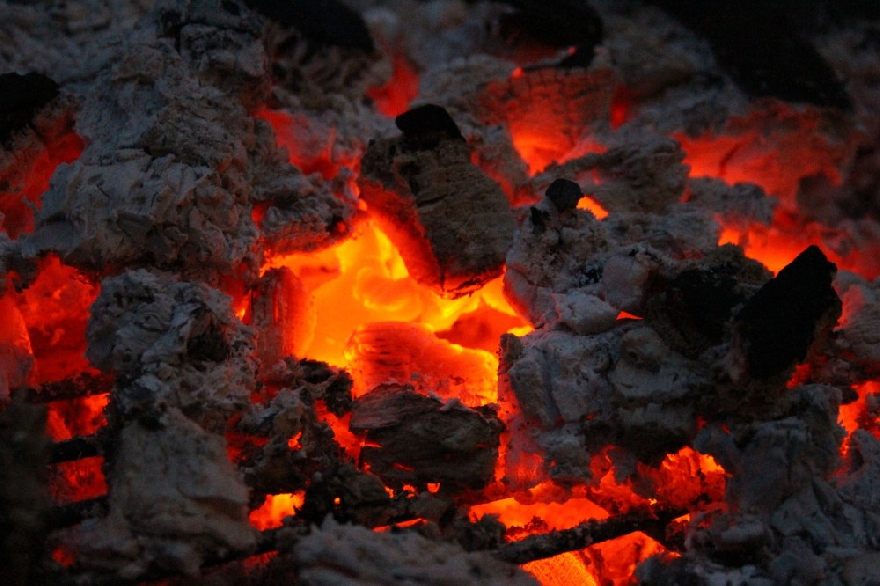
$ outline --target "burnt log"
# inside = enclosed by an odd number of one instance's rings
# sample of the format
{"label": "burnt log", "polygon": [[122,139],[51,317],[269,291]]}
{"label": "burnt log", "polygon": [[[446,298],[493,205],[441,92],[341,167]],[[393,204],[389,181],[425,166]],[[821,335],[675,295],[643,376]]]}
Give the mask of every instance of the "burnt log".
{"label": "burnt log", "polygon": [[823,331],[830,331],[840,316],[842,305],[832,285],[837,266],[828,260],[817,246],[809,246],[751,298],[735,318],[735,350],[744,354],[748,374],[756,378],[767,378],[784,372],[796,362],[804,360],[811,346]]}
{"label": "burnt log", "polygon": [[611,540],[633,532],[640,531],[652,536],[662,537],[669,522],[681,512],[667,513],[656,516],[644,513],[634,513],[615,517],[605,520],[587,521],[575,527],[550,533],[530,536],[523,540],[502,545],[492,553],[495,558],[510,563],[523,564],[568,552],[583,549],[593,544]]}
{"label": "burnt log", "polygon": [[514,219],[504,194],[498,185],[471,163],[469,146],[459,137],[454,137],[457,128],[433,109],[403,114],[397,123],[404,131],[403,137],[373,141],[362,158],[359,182],[362,197],[381,220],[390,237],[398,247],[411,275],[420,282],[433,287],[448,297],[461,297],[502,273],[505,257],[515,228]]}
{"label": "burnt log", "polygon": [[502,426],[491,407],[469,409],[454,401],[445,404],[436,398],[419,395],[406,386],[387,384],[379,387],[355,401],[350,427],[353,431],[366,433],[367,443],[360,452],[363,462],[389,486],[399,489],[403,484],[422,485],[429,483],[440,483],[447,491],[482,488],[491,480],[498,452],[499,436]]}

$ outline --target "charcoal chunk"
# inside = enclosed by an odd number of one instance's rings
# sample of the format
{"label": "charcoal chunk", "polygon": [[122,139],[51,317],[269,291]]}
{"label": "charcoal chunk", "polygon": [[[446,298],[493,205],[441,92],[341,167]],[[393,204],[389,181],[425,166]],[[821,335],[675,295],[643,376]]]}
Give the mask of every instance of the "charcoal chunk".
{"label": "charcoal chunk", "polygon": [[51,79],[38,73],[29,73],[22,75],[15,73],[0,74],[0,145],[7,145],[10,138],[17,132],[25,128],[41,108],[53,100],[58,94],[58,85]]}
{"label": "charcoal chunk", "polygon": [[311,41],[319,45],[335,46],[372,53],[375,47],[371,36],[360,14],[337,0],[247,0],[247,4],[256,11],[284,26],[295,28]]}
{"label": "charcoal chunk", "polygon": [[737,332],[745,348],[748,370],[754,377],[765,378],[782,372],[795,362],[803,360],[815,338],[817,328],[824,317],[833,323],[840,314],[841,301],[832,287],[832,281],[836,272],[836,265],[828,260],[817,246],[809,246],[751,298],[736,317]]}
{"label": "charcoal chunk", "polygon": [[470,409],[456,403],[445,404],[435,398],[416,394],[410,387],[388,384],[377,388],[355,402],[350,427],[357,433],[366,432],[368,443],[362,448],[361,457],[389,486],[400,488],[404,483],[418,485],[430,482],[440,482],[445,489],[453,491],[484,486],[492,477],[499,444],[500,422],[490,408]]}
{"label": "charcoal chunk", "polygon": [[726,0],[708,3],[691,0],[652,0],[687,26],[708,40],[719,63],[746,93],[752,96],[773,96],[787,101],[811,103],[820,106],[848,108],[851,101],[842,83],[803,30],[798,27],[793,14],[799,3],[783,2],[765,2],[761,0]]}
{"label": "charcoal chunk", "polygon": [[574,209],[582,196],[582,192],[578,184],[569,180],[560,178],[553,181],[547,189],[545,194],[559,211],[564,211]]}
{"label": "charcoal chunk", "polygon": [[427,104],[409,110],[396,117],[395,123],[408,142],[429,142],[444,138],[463,140],[462,134],[454,121],[445,109],[433,104]]}
{"label": "charcoal chunk", "polygon": [[553,47],[564,48],[576,45],[590,48],[588,52],[592,55],[592,48],[603,39],[603,23],[598,13],[586,2],[579,0],[561,0],[545,1],[523,0],[506,0],[505,3],[515,7],[516,11],[503,15],[500,22],[502,35],[512,40],[526,39]]}

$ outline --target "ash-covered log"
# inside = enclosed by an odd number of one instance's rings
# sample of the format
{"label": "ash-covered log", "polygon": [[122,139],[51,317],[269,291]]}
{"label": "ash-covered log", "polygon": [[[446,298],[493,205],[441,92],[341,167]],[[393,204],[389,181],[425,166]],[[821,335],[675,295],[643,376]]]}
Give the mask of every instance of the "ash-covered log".
{"label": "ash-covered log", "polygon": [[735,318],[736,348],[744,354],[748,373],[755,378],[766,378],[783,372],[796,362],[804,360],[813,341],[832,329],[841,312],[841,302],[832,286],[836,265],[830,262],[818,247],[810,246],[798,256],[749,300]]}
{"label": "ash-covered log", "polygon": [[397,124],[403,132],[403,137],[372,141],[362,160],[359,182],[362,197],[382,221],[389,235],[399,248],[409,271],[418,281],[433,286],[447,297],[460,297],[501,274],[505,255],[514,231],[513,217],[501,188],[470,162],[470,149],[450,117],[438,106],[426,105],[401,115]]}
{"label": "ash-covered log", "polygon": [[487,407],[469,409],[454,401],[445,404],[437,399],[417,394],[409,387],[387,383],[355,401],[350,426],[353,431],[366,433],[367,444],[362,448],[361,455],[372,471],[393,487],[399,488],[404,484],[421,485],[438,482],[450,492],[483,487],[491,479],[498,451],[499,435],[502,425],[493,410]]}

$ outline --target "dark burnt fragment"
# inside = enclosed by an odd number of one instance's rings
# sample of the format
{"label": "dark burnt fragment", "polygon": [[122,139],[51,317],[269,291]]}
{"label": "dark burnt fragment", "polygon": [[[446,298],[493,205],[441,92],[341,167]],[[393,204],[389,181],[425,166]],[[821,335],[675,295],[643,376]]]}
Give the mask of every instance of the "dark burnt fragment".
{"label": "dark burnt fragment", "polygon": [[372,53],[375,47],[371,36],[360,14],[338,0],[246,0],[247,4],[253,9],[283,26],[297,29],[307,38],[318,45],[335,46]]}
{"label": "dark burnt fragment", "polygon": [[502,426],[494,412],[487,408],[470,409],[459,404],[445,404],[437,399],[417,394],[409,387],[391,384],[381,386],[355,401],[349,428],[358,433],[366,433],[367,444],[362,449],[361,458],[384,482],[394,488],[401,488],[403,484],[423,485],[434,481],[451,493],[467,489],[480,489],[491,479],[498,451],[499,435]]}
{"label": "dark burnt fragment", "polygon": [[764,378],[783,372],[795,362],[803,360],[823,323],[833,325],[841,311],[841,301],[832,287],[832,281],[836,272],[836,265],[828,260],[818,247],[810,246],[758,291],[747,303],[736,317],[736,333],[744,349],[749,372],[753,377]]}
{"label": "dark burnt fragment", "polygon": [[559,211],[567,211],[575,208],[582,195],[581,189],[577,183],[566,179],[561,178],[553,181],[547,189],[545,194]]}
{"label": "dark burnt fragment", "polygon": [[431,104],[427,104],[411,109],[396,117],[395,122],[396,126],[403,133],[405,141],[409,144],[427,143],[433,144],[443,139],[454,139],[463,140],[463,136],[455,122],[445,109],[437,105]]}
{"label": "dark burnt fragment", "polygon": [[9,140],[14,134],[28,126],[40,109],[53,100],[59,93],[58,86],[54,81],[47,77],[38,73],[29,73],[22,75],[15,73],[0,74],[0,145],[7,146]]}
{"label": "dark burnt fragment", "polygon": [[548,1],[530,0],[505,0],[505,3],[516,9],[512,12],[503,16],[500,23],[502,35],[512,42],[530,41],[557,48],[564,48],[576,45],[592,56],[593,49],[603,38],[603,24],[599,15],[587,2],[580,0],[552,0]]}
{"label": "dark burnt fragment", "polygon": [[850,100],[844,86],[809,38],[810,31],[801,26],[799,7],[814,4],[793,1],[769,2],[762,0],[723,0],[716,2],[703,2],[696,0],[653,0],[654,4],[659,5],[695,32],[708,40],[719,63],[746,93],[754,97],[771,96],[794,102],[806,102],[821,106],[849,108]]}

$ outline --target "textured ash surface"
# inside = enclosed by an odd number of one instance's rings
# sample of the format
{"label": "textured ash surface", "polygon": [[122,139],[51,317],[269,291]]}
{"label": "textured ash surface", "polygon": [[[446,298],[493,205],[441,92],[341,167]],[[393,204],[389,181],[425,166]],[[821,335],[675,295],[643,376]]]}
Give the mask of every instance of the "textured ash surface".
{"label": "textured ash surface", "polygon": [[[525,462],[560,490],[581,489],[614,512],[620,504],[600,486],[601,458],[614,462],[614,477],[663,507],[693,506],[691,522],[666,544],[679,550],[677,559],[648,559],[636,572],[646,584],[873,584],[880,561],[880,445],[876,438],[880,393],[864,390],[863,424],[842,451],[839,409],[856,398],[853,387],[880,375],[880,288],[869,276],[880,274],[880,113],[880,54],[877,23],[839,13],[825,26],[780,36],[769,22],[742,25],[736,43],[770,33],[784,56],[791,38],[809,49],[803,62],[829,84],[806,103],[783,103],[786,74],[760,86],[762,71],[745,71],[749,56],[719,52],[719,29],[660,9],[665,3],[595,1],[577,22],[542,12],[542,3],[382,0],[285,4],[268,0],[74,0],[61,3],[0,3],[0,73],[41,74],[40,98],[0,119],[0,201],[10,213],[0,219],[0,312],[17,319],[13,295],[34,280],[39,258],[51,253],[100,280],[101,293],[90,312],[88,358],[102,371],[115,375],[106,430],[107,512],[50,537],[77,556],[69,571],[48,559],[40,514],[48,505],[38,464],[45,455],[39,413],[12,403],[0,416],[2,474],[21,490],[0,490],[2,553],[17,555],[17,580],[36,564],[51,578],[111,582],[211,573],[204,567],[252,553],[260,540],[246,515],[268,494],[306,491],[303,507],[278,534],[279,557],[252,579],[290,583],[533,583],[521,570],[468,550],[497,548],[504,530],[496,520],[468,521],[467,506],[479,486],[508,492],[532,488],[535,478],[493,477],[499,452],[504,474]],[[344,239],[362,213],[359,196],[402,244],[409,273],[449,297],[464,296],[503,271],[507,297],[536,329],[526,336],[505,335],[500,342],[500,401],[514,416],[450,399],[465,383],[426,376],[409,387],[381,385],[353,400],[350,374],[291,353],[314,328],[298,276],[284,268],[260,274],[266,256],[319,250]],[[776,277],[733,245],[717,247],[723,225],[768,227],[797,213],[822,249],[848,261],[837,269],[815,250]],[[663,457],[687,446],[714,457],[728,472],[725,501],[710,503],[707,488],[692,496],[658,485]],[[414,105],[435,104],[454,120],[411,114],[397,123],[379,113],[367,93],[392,79],[400,56],[421,78]],[[12,321],[0,325],[0,401],[31,380],[34,356]],[[22,186],[46,149],[74,132],[83,145],[79,158],[59,165],[39,202],[22,201]],[[340,446],[326,413],[343,429],[366,434],[359,468]],[[574,206],[578,194],[588,193],[610,213],[603,221]],[[218,569],[204,579],[233,584],[249,571],[246,561],[235,572]],[[367,529],[417,519],[424,524],[409,532],[378,534]],[[558,33],[536,46],[522,40],[547,23]],[[382,324],[364,331],[380,342],[383,331],[421,327]],[[559,178],[570,181],[567,197],[544,193]],[[823,109],[815,103],[836,103],[843,86],[848,107]],[[839,84],[815,60],[825,58]],[[807,378],[794,366],[809,361]]]}

